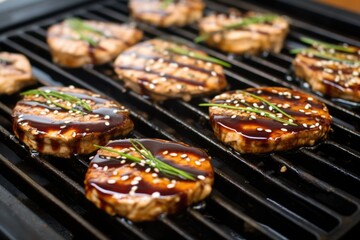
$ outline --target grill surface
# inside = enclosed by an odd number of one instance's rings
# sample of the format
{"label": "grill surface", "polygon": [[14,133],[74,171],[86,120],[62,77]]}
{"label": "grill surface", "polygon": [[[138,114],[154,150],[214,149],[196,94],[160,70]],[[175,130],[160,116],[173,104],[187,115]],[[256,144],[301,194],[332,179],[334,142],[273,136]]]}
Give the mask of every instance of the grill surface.
{"label": "grill surface", "polygon": [[[197,46],[213,56],[230,62],[234,67],[225,71],[231,90],[257,86],[284,86],[309,92],[326,103],[333,117],[332,131],[327,140],[313,147],[300,149],[295,151],[262,155],[242,155],[216,141],[208,121],[207,109],[199,108],[198,103],[210,100],[206,98],[197,98],[189,102],[172,100],[159,104],[124,88],[123,83],[117,80],[110,64],[93,68],[63,69],[52,63],[46,40],[46,30],[48,26],[70,16],[118,22],[129,22],[127,5],[125,1],[107,0],[100,3],[88,3],[65,13],[54,15],[2,34],[0,41],[0,50],[24,53],[29,58],[34,68],[34,74],[39,80],[39,85],[73,85],[109,96],[131,109],[135,127],[131,137],[152,137],[182,141],[195,146],[207,149],[213,160],[215,183],[213,192],[207,200],[178,215],[162,217],[158,221],[134,224],[120,217],[109,217],[84,198],[83,178],[88,164],[88,157],[75,157],[69,160],[42,156],[25,148],[12,134],[10,113],[19,96],[0,97],[0,150],[0,174],[7,179],[0,178],[0,183],[24,205],[37,215],[37,220],[51,226],[52,232],[41,231],[44,238],[58,234],[65,238],[90,238],[163,239],[167,238],[204,239],[266,239],[337,239],[343,236],[349,237],[360,232],[360,154],[359,150],[360,134],[359,130],[360,116],[359,105],[347,104],[315,94],[309,90],[308,86],[291,75],[291,57],[288,53],[289,48],[300,46],[299,37],[303,35],[331,42],[341,41],[360,46],[352,34],[358,32],[332,26],[331,31],[325,30],[328,26],[316,27],[295,18],[291,19],[291,31],[281,53],[249,57],[226,55],[202,45]],[[183,28],[158,29],[144,24],[139,24],[147,39],[158,36],[174,36],[189,44],[197,34],[196,24]],[[222,0],[220,5],[214,1],[208,1],[207,11],[225,11],[228,6],[246,10],[253,10],[259,7],[239,1]],[[278,2],[277,6],[285,12],[287,4]],[[35,223],[28,221],[29,225],[38,230]],[[307,12],[309,19],[317,16]],[[288,170],[280,171],[283,166]],[[319,24],[325,20],[323,16]]]}

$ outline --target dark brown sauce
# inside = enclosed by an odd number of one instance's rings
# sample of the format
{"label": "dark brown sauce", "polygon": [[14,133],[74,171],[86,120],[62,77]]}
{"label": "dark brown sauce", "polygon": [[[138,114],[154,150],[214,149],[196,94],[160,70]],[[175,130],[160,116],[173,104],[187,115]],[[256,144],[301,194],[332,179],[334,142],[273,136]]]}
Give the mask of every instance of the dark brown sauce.
{"label": "dark brown sauce", "polygon": [[[234,131],[240,134],[244,137],[249,139],[258,140],[268,140],[271,136],[273,132],[268,132],[264,131],[266,129],[276,129],[287,128],[288,132],[292,132],[296,133],[305,129],[305,127],[301,125],[294,126],[290,125],[285,126],[280,122],[270,119],[259,118],[251,120],[239,117],[235,118],[231,118],[231,116],[215,115],[211,118],[212,127],[216,124],[220,126],[229,130]],[[250,124],[251,125],[256,126],[252,129],[249,129]],[[258,131],[257,128],[265,129],[261,131]]]}
{"label": "dark brown sauce", "polygon": [[[27,123],[32,128],[34,128],[40,134],[34,135],[38,142],[40,153],[42,149],[41,145],[43,141],[42,139],[44,134],[50,131],[56,131],[60,134],[64,133],[69,130],[72,130],[78,134],[73,138],[82,138],[84,134],[96,132],[101,132],[99,133],[107,132],[111,133],[115,128],[125,120],[126,116],[121,111],[120,105],[116,107],[100,107],[89,112],[86,114],[97,115],[104,117],[108,115],[107,119],[94,120],[93,122],[86,121],[82,122],[77,120],[72,120],[68,122],[64,120],[56,121],[52,118],[48,118],[46,114],[42,115],[24,114],[18,113],[18,115],[14,117],[14,131],[18,133],[19,139],[23,141],[24,135],[17,124]],[[17,104],[28,106],[32,108],[42,108],[51,111],[57,110],[59,113],[64,112],[68,112],[67,110],[57,107],[49,107],[46,103],[29,100],[22,100]],[[76,93],[68,91],[64,93],[83,99],[92,100],[97,104],[101,104],[110,101],[100,97],[96,97],[81,93]],[[56,90],[56,87],[43,87],[42,89],[47,89]],[[52,143],[54,150],[60,147]],[[118,110],[119,112],[114,112],[114,110]],[[105,124],[106,121],[109,124]],[[55,114],[51,112],[50,114]]]}
{"label": "dark brown sauce", "polygon": [[207,84],[204,82],[199,82],[184,78],[178,77],[171,75],[167,74],[161,75],[161,73],[160,72],[150,71],[146,71],[145,68],[141,67],[134,66],[130,66],[118,65],[120,66],[116,66],[116,68],[127,70],[131,70],[138,71],[146,72],[148,74],[152,74],[172,79],[179,82],[185,83],[190,85],[199,86],[204,86]]}
{"label": "dark brown sauce", "polygon": [[[173,142],[161,141],[154,139],[141,139],[140,142],[157,158],[162,161],[163,161],[172,166],[192,174],[195,176],[199,175],[208,176],[213,173],[200,170],[193,167],[176,164],[170,160],[163,158],[162,152],[166,150],[170,153],[172,152],[181,153],[185,153],[199,159],[202,158],[209,159],[208,155],[203,150]],[[90,179],[90,184],[103,194],[128,194],[132,186],[129,184],[123,184],[119,183],[113,184],[108,184],[107,182],[91,181]],[[144,181],[139,181],[138,188],[135,194],[151,194],[155,192],[159,192],[161,196],[165,196],[177,194],[180,192],[175,188],[160,187],[155,184],[150,184]],[[91,162],[90,167],[96,164],[101,167],[107,166],[110,168],[116,168],[127,167],[132,162],[128,160],[124,163],[120,163],[121,159],[106,159],[105,156],[101,156],[97,154]],[[132,146],[129,140],[117,140],[109,143],[106,147],[120,148],[128,148]],[[166,177],[170,179],[175,179],[179,181],[189,181],[183,179],[165,175],[160,172],[157,176],[162,177]],[[134,171],[146,171],[144,170],[150,166],[141,166],[137,164],[137,165],[133,167]],[[122,176],[126,175],[131,176],[133,172],[131,171],[123,174]]]}

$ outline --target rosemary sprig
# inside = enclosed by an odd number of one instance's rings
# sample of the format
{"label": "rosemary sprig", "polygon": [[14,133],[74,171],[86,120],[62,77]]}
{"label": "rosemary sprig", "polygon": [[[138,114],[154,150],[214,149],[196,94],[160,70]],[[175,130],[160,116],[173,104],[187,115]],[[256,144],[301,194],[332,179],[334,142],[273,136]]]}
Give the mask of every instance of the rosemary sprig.
{"label": "rosemary sprig", "polygon": [[245,94],[247,94],[252,97],[270,106],[277,111],[282,114],[291,119],[295,119],[293,117],[286,113],[278,107],[265,99],[254,94],[247,92],[243,91],[239,91]]}
{"label": "rosemary sprig", "polygon": [[80,40],[82,40],[86,42],[90,45],[94,47],[96,47],[98,43],[97,41],[90,37],[86,35],[86,32],[89,32],[97,34],[103,36],[105,36],[105,34],[101,31],[87,24],[82,20],[78,18],[71,18],[65,20],[66,24],[79,35]]}
{"label": "rosemary sprig", "polygon": [[226,25],[223,26],[223,29],[216,31],[204,34],[197,37],[194,40],[195,43],[199,43],[206,40],[207,39],[214,34],[222,32],[227,30],[236,28],[245,27],[252,24],[270,22],[272,21],[279,16],[275,15],[259,15],[261,16],[256,16],[244,18],[242,19],[238,22]]}
{"label": "rosemary sprig", "polygon": [[9,60],[4,58],[0,58],[0,64],[5,65],[9,65],[13,63],[13,62]]}
{"label": "rosemary sprig", "polygon": [[349,46],[345,46],[333,44],[331,44],[313,39],[305,37],[301,37],[300,40],[303,42],[313,46],[314,47],[320,47],[326,49],[332,49],[337,50],[342,52],[351,53],[356,53],[360,50],[358,48]]}
{"label": "rosemary sprig", "polygon": [[75,105],[79,106],[85,110],[87,111],[91,111],[92,110],[90,106],[87,103],[76,97],[71,95],[52,90],[46,90],[32,89],[34,90],[30,90],[21,93],[22,96],[31,95],[38,95],[43,97],[52,104],[63,109],[68,110],[72,110],[74,111],[85,112],[72,107],[68,107],[61,104],[60,104],[52,99],[55,99],[63,100],[70,103],[71,103],[71,105],[75,104]]}
{"label": "rosemary sprig", "polygon": [[276,117],[276,115],[270,112],[251,107],[237,107],[223,104],[207,103],[202,103],[198,105],[201,106],[206,106],[210,107],[214,106],[218,107],[231,109],[236,110],[252,112],[259,114],[259,115],[267,117],[279,122],[288,124],[289,125],[296,126],[298,125],[290,121]]}
{"label": "rosemary sprig", "polygon": [[339,58],[335,56],[332,54],[327,54],[329,53],[319,51],[314,49],[304,48],[297,48],[290,50],[291,55],[292,54],[299,54],[297,53],[304,54],[309,54],[318,57],[330,60],[335,61],[343,62],[351,64],[360,64],[360,61],[345,59]]}
{"label": "rosemary sprig", "polygon": [[171,4],[175,1],[173,0],[163,0],[162,5],[161,3],[161,8],[164,9],[165,9]]}
{"label": "rosemary sprig", "polygon": [[193,174],[184,171],[174,167],[158,159],[144,146],[138,140],[134,139],[130,139],[130,143],[137,153],[138,153],[143,157],[141,158],[135,157],[135,156],[118,151],[111,148],[101,146],[94,144],[94,146],[98,148],[106,151],[115,153],[131,161],[138,163],[143,163],[146,165],[150,166],[152,168],[157,169],[161,172],[171,176],[179,177],[188,180],[195,181],[196,179]]}
{"label": "rosemary sprig", "polygon": [[167,50],[176,54],[183,55],[193,58],[206,61],[215,63],[221,65],[225,67],[231,67],[231,63],[230,65],[229,63],[216,58],[200,54],[190,51],[187,50],[183,48],[177,47],[170,47],[172,48],[167,48]]}

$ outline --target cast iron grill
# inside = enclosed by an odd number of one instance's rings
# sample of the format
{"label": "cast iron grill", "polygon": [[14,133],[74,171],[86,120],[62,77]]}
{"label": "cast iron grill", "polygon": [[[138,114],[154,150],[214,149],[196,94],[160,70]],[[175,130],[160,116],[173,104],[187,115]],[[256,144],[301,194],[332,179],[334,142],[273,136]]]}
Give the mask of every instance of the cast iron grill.
{"label": "cast iron grill", "polygon": [[[122,82],[117,80],[110,64],[93,68],[65,69],[53,64],[46,41],[46,30],[49,26],[70,16],[77,16],[83,18],[119,22],[129,22],[127,3],[123,1],[108,0],[99,2],[90,2],[70,11],[43,19],[2,34],[0,41],[0,50],[23,53],[29,58],[34,68],[34,74],[39,80],[39,85],[72,85],[90,90],[111,97],[129,108],[135,124],[131,137],[151,137],[182,141],[195,146],[207,149],[213,160],[215,183],[213,192],[207,200],[177,215],[162,217],[157,221],[136,224],[119,217],[110,217],[87,201],[84,196],[83,180],[88,163],[87,157],[76,156],[69,160],[40,155],[27,149],[13,136],[11,128],[11,110],[20,96],[0,97],[0,134],[1,138],[0,173],[6,177],[6,186],[14,185],[21,193],[26,195],[26,206],[31,206],[43,222],[51,227],[56,234],[65,238],[79,238],[88,237],[102,239],[110,238],[153,239],[183,238],[188,239],[288,239],[336,239],[360,232],[360,175],[359,128],[360,116],[359,107],[312,93],[306,85],[291,75],[291,62],[293,57],[288,54],[288,49],[301,45],[298,37],[302,35],[334,42],[346,42],[360,47],[360,43],[350,34],[342,37],[334,28],[331,32],[292,18],[291,31],[281,53],[239,57],[222,53],[202,45],[197,46],[211,55],[231,63],[233,67],[225,71],[231,90],[264,85],[289,87],[309,92],[326,103],[333,117],[332,131],[327,140],[315,146],[288,152],[257,155],[240,154],[221,144],[214,136],[208,121],[207,109],[199,108],[198,103],[207,101],[211,98],[196,98],[189,102],[170,100],[163,103],[153,103],[148,99],[125,89]],[[160,29],[144,24],[139,24],[147,39],[160,36],[175,37],[189,44],[197,34],[196,24],[183,28]],[[207,1],[207,11],[225,11],[229,6],[251,11],[259,7],[236,1],[222,0],[221,4],[215,1]]]}

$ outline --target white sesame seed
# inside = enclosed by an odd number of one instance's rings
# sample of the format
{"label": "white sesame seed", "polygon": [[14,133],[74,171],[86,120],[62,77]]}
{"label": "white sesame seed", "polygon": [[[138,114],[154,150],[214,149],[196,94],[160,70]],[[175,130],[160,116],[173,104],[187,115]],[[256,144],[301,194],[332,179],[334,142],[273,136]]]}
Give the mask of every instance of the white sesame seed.
{"label": "white sesame seed", "polygon": [[258,128],[255,130],[259,131],[263,131],[263,129],[262,128]]}
{"label": "white sesame seed", "polygon": [[300,99],[300,96],[292,96],[296,99]]}
{"label": "white sesame seed", "polygon": [[121,160],[120,162],[121,164],[125,164],[126,162],[125,158],[124,160]]}
{"label": "white sesame seed", "polygon": [[158,168],[154,168],[154,170],[157,174],[158,173],[160,172]]}
{"label": "white sesame seed", "polygon": [[163,150],[163,155],[167,155],[168,153],[168,151],[166,149],[164,152]]}
{"label": "white sesame seed", "polygon": [[62,125],[61,127],[60,125],[60,129],[66,128],[66,125]]}
{"label": "white sesame seed", "polygon": [[141,181],[142,179],[142,177],[138,176],[137,176],[133,179],[136,181]]}
{"label": "white sesame seed", "polygon": [[202,165],[201,164],[201,162],[197,161],[195,161],[195,164],[198,166]]}
{"label": "white sesame seed", "polygon": [[238,116],[236,115],[232,115],[231,118],[236,118]]}
{"label": "white sesame seed", "polygon": [[133,186],[131,189],[132,192],[135,192],[138,188],[138,186]]}
{"label": "white sesame seed", "polygon": [[103,169],[103,171],[107,171],[108,170],[108,166],[105,166]]}
{"label": "white sesame seed", "polygon": [[139,181],[133,180],[133,182],[132,180],[130,184],[132,185],[136,185],[140,182]]}
{"label": "white sesame seed", "polygon": [[136,163],[132,163],[131,162],[130,167],[135,167],[136,165]]}
{"label": "white sesame seed", "polygon": [[157,198],[155,197],[160,197],[160,193],[158,192],[154,192],[153,194],[152,192],[152,197]]}
{"label": "white sesame seed", "polygon": [[108,126],[111,124],[109,122],[105,122],[105,125]]}
{"label": "white sesame seed", "polygon": [[217,76],[217,73],[214,71],[212,71],[211,74],[213,76]]}
{"label": "white sesame seed", "polygon": [[110,116],[109,115],[105,115],[104,118],[105,119],[110,119]]}
{"label": "white sesame seed", "polygon": [[171,183],[167,185],[168,186],[166,187],[170,189],[176,187],[174,186],[176,185]]}
{"label": "white sesame seed", "polygon": [[306,128],[309,126],[305,123],[301,124]]}
{"label": "white sesame seed", "polygon": [[190,160],[190,158],[188,156],[185,160],[189,162]]}
{"label": "white sesame seed", "polygon": [[179,154],[176,153],[171,153],[168,155],[175,157]]}
{"label": "white sesame seed", "polygon": [[266,130],[264,131],[269,133],[273,131],[270,129],[264,129]]}
{"label": "white sesame seed", "polygon": [[113,175],[117,175],[119,173],[116,171],[117,170],[113,171]]}
{"label": "white sesame seed", "polygon": [[92,165],[94,168],[98,168],[98,164],[94,164]]}
{"label": "white sesame seed", "polygon": [[201,180],[205,180],[205,176],[202,175],[198,175],[197,178]]}
{"label": "white sesame seed", "polygon": [[157,176],[158,178],[158,174],[156,173],[152,173],[152,177],[156,178]]}
{"label": "white sesame seed", "polygon": [[111,179],[107,180],[107,183],[110,184],[115,184],[116,182],[116,180],[114,179]]}
{"label": "white sesame seed", "polygon": [[285,132],[289,131],[285,128],[281,128],[280,130]]}

